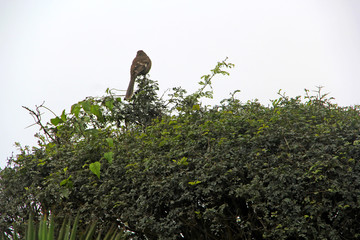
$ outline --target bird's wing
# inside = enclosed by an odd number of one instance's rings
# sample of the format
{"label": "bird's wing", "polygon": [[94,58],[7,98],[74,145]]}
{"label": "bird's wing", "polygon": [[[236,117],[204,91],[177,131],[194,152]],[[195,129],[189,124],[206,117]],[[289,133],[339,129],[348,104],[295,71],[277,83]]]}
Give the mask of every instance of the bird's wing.
{"label": "bird's wing", "polygon": [[147,61],[143,61],[139,60],[141,61],[137,61],[133,70],[134,74],[137,75],[142,73],[147,67],[149,63]]}

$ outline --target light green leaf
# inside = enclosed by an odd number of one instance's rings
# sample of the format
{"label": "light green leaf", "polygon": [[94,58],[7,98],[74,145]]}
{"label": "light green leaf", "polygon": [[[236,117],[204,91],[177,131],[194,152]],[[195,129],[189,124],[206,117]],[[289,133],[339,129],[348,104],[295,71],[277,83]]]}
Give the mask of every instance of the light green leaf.
{"label": "light green leaf", "polygon": [[113,160],[113,154],[114,156],[113,152],[108,152],[104,153],[104,158],[111,164]]}
{"label": "light green leaf", "polygon": [[64,109],[61,115],[61,120],[65,122],[67,119],[65,112],[65,111]]}
{"label": "light green leaf", "polygon": [[60,182],[60,186],[61,186],[65,185],[68,181],[68,179],[65,179]]}
{"label": "light green leaf", "polygon": [[194,104],[196,105],[193,105],[192,110],[200,110],[200,106],[198,104]]}
{"label": "light green leaf", "polygon": [[113,139],[111,138],[106,138],[106,140],[110,148],[112,148],[114,146],[113,141]]}
{"label": "light green leaf", "polygon": [[177,161],[176,160],[172,160],[178,164],[176,165],[182,165],[187,166],[189,163],[187,161],[188,158],[184,157],[181,159]]}
{"label": "light green leaf", "polygon": [[56,117],[51,119],[50,118],[50,122],[55,126],[56,126],[60,123],[63,123],[63,120],[58,117]]}
{"label": "light green leaf", "polygon": [[188,184],[192,185],[196,185],[202,182],[200,181],[195,181],[191,182],[188,182]]}
{"label": "light green leaf", "polygon": [[101,163],[97,161],[97,162],[92,163],[89,165],[89,169],[100,179],[100,173]]}

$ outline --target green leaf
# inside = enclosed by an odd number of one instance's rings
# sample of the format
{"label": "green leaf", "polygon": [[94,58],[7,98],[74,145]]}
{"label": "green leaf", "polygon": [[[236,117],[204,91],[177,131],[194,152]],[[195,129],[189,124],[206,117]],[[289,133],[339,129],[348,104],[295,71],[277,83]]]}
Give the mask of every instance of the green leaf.
{"label": "green leaf", "polygon": [[69,188],[72,188],[73,187],[73,183],[71,179],[72,178],[71,174],[67,179],[65,179],[60,182],[60,186],[65,186]]}
{"label": "green leaf", "polygon": [[172,161],[178,164],[176,165],[180,165],[187,166],[189,163],[187,161],[188,158],[184,157],[183,158],[177,161],[175,160]]}
{"label": "green leaf", "polygon": [[47,231],[46,220],[45,215],[40,221],[40,223],[38,233],[38,239],[41,240],[46,240]]}
{"label": "green leaf", "polygon": [[51,119],[50,118],[50,122],[55,126],[56,126],[60,123],[63,123],[63,120],[58,117],[56,117]]}
{"label": "green leaf", "polygon": [[87,234],[85,238],[85,240],[89,240],[92,239],[92,235],[94,234],[96,226],[96,222],[93,222],[90,227],[90,228],[87,232]]}
{"label": "green leaf", "polygon": [[105,104],[107,108],[108,108],[111,112],[114,106],[113,104],[114,100],[112,99],[107,101],[106,100]]}
{"label": "green leaf", "polygon": [[92,113],[97,116],[100,116],[101,114],[100,107],[97,105],[91,105],[91,113]]}
{"label": "green leaf", "polygon": [[196,105],[193,105],[192,110],[200,110],[200,106],[198,104],[194,104]]}
{"label": "green leaf", "polygon": [[71,113],[75,115],[77,117],[78,117],[81,107],[82,106],[78,103],[73,105],[72,105],[71,109]]}
{"label": "green leaf", "polygon": [[49,226],[46,238],[46,240],[53,240],[54,238],[54,232],[55,226],[54,219],[54,215],[51,215]]}
{"label": "green leaf", "polygon": [[26,240],[35,240],[36,236],[36,233],[34,225],[33,215],[31,212],[28,223]]}
{"label": "green leaf", "polygon": [[[70,237],[70,240],[75,240],[76,238],[77,229],[79,221],[79,213],[78,213],[75,219],[72,229]],[[67,239],[69,238],[65,238],[63,239]]]}
{"label": "green leaf", "polygon": [[92,105],[91,108],[91,113],[92,113],[96,116],[98,120],[102,122],[104,120],[103,117],[102,113],[100,109],[100,106],[96,105]]}
{"label": "green leaf", "polygon": [[64,109],[61,115],[61,120],[65,122],[67,119],[65,112],[65,111]]}
{"label": "green leaf", "polygon": [[81,101],[82,108],[83,108],[85,112],[90,113],[91,113],[91,103],[88,101],[83,101],[82,103]]}
{"label": "green leaf", "polygon": [[192,185],[196,185],[202,182],[200,181],[195,181],[191,182],[188,182],[188,184]]}
{"label": "green leaf", "polygon": [[111,138],[106,138],[106,140],[110,148],[112,148],[114,146],[113,141],[113,139]]}
{"label": "green leaf", "polygon": [[97,162],[92,163],[89,165],[89,169],[100,179],[100,171],[101,163],[97,161]]}
{"label": "green leaf", "polygon": [[70,225],[65,223],[67,223],[67,218],[65,217],[64,219],[58,235],[58,238],[59,240],[66,239],[65,237],[64,239],[65,233],[66,226]]}
{"label": "green leaf", "polygon": [[63,188],[59,190],[60,197],[63,198],[68,198],[71,192],[68,188]]}
{"label": "green leaf", "polygon": [[60,182],[60,186],[61,186],[65,185],[68,181],[68,179],[65,179]]}
{"label": "green leaf", "polygon": [[113,154],[114,156],[113,152],[108,152],[104,153],[104,158],[111,164],[113,160]]}

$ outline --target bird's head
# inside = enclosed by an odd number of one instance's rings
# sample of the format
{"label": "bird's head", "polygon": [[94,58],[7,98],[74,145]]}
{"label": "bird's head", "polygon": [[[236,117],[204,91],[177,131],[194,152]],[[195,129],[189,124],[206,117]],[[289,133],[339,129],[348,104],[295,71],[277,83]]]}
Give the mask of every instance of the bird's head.
{"label": "bird's head", "polygon": [[146,54],[143,50],[139,50],[137,53],[137,56],[146,55]]}

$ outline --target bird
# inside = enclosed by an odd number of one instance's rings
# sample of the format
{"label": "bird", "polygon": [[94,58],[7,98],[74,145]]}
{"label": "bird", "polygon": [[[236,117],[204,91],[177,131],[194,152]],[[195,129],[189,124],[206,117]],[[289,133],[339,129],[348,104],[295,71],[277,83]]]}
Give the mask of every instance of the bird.
{"label": "bird", "polygon": [[135,80],[138,76],[145,75],[150,71],[151,65],[152,63],[150,59],[147,55],[143,50],[139,50],[138,52],[137,50],[137,54],[132,63],[130,71],[130,82],[125,96],[125,100],[128,100],[132,98],[134,88]]}

